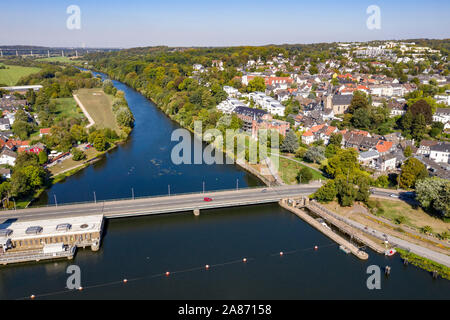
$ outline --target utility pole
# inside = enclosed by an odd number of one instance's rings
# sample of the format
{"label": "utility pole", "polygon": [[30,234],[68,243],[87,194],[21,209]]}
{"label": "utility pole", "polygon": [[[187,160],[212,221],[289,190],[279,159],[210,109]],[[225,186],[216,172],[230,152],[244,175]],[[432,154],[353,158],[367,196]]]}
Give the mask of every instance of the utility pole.
{"label": "utility pole", "polygon": [[48,58],[50,58],[50,53],[48,49]]}
{"label": "utility pole", "polygon": [[132,200],[134,200],[134,190],[135,189],[131,188],[132,194]]}
{"label": "utility pole", "polygon": [[56,194],[54,194],[55,206],[57,207],[58,206],[57,203]]}
{"label": "utility pole", "polygon": [[168,185],[168,195],[170,198],[170,185]]}
{"label": "utility pole", "polygon": [[239,184],[239,179],[236,179],[236,188],[237,192],[239,189],[239,185],[238,182]]}
{"label": "utility pole", "polygon": [[64,51],[62,49],[62,57],[64,57]]}
{"label": "utility pole", "polygon": [[205,184],[204,180],[202,184],[203,186],[203,193],[205,193]]}
{"label": "utility pole", "polygon": [[93,195],[94,193],[94,202],[96,203],[97,202],[96,198],[96,194],[94,190]]}

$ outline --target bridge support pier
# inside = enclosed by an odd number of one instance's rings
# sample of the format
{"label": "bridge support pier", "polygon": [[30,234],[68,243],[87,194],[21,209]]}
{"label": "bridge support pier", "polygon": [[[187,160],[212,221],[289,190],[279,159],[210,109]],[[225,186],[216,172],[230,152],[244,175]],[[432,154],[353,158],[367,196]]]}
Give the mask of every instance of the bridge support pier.
{"label": "bridge support pier", "polygon": [[195,216],[199,216],[200,214],[200,209],[194,209],[193,212]]}

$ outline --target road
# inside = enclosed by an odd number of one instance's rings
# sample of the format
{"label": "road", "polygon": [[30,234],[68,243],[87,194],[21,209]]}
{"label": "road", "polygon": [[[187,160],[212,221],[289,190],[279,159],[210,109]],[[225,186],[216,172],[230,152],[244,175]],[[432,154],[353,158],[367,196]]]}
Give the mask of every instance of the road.
{"label": "road", "polygon": [[[277,202],[283,198],[294,197],[312,194],[319,188],[321,184],[317,182],[308,184],[288,186],[267,187],[251,188],[236,190],[177,195],[152,197],[123,200],[101,201],[94,203],[86,203],[66,205],[50,206],[17,210],[4,211],[0,213],[0,222],[2,223],[8,219],[32,220],[39,219],[44,219],[97,214],[101,213],[107,218],[116,218],[189,211],[196,209],[202,210],[207,209],[269,203]],[[204,197],[209,197],[213,199],[211,202],[204,201]]]}

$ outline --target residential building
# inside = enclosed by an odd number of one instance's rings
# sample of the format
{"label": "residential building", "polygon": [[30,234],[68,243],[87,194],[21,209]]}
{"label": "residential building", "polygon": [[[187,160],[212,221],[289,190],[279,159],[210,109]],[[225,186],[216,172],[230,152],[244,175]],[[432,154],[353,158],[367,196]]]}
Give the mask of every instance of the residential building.
{"label": "residential building", "polygon": [[8,164],[9,165],[14,166],[15,162],[17,158],[17,154],[14,152],[4,147],[0,154],[0,165],[4,164]]}
{"label": "residential building", "polygon": [[430,159],[438,163],[449,163],[450,157],[450,143],[444,142],[440,142],[430,147]]}

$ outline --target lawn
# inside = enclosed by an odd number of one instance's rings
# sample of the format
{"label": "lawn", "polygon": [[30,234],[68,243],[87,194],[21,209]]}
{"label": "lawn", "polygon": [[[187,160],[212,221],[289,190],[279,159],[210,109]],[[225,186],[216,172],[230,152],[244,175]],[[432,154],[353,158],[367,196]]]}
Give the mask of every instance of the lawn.
{"label": "lawn", "polygon": [[17,66],[9,65],[5,65],[7,69],[0,69],[0,85],[13,86],[17,84],[18,80],[22,78],[23,77],[39,72],[41,70],[40,68],[30,67]]}
{"label": "lawn", "polygon": [[403,223],[412,227],[418,229],[425,226],[431,226],[434,232],[440,233],[444,231],[450,231],[450,223],[447,223],[440,219],[432,216],[423,211],[420,207],[416,208],[406,203],[401,201],[376,199],[378,206],[382,208],[384,212],[380,215],[392,221],[394,221],[400,217],[404,217],[404,221]]}
{"label": "lawn", "polygon": [[116,122],[115,116],[112,111],[112,96],[107,95],[100,89],[80,89],[75,93],[87,111],[94,121],[96,128],[110,128],[114,130],[120,135],[120,130]]}
{"label": "lawn", "polygon": [[60,56],[56,57],[44,58],[38,59],[38,61],[47,62],[56,62],[72,64],[76,63],[76,60],[73,60],[68,57],[65,57]]}
{"label": "lawn", "polygon": [[85,117],[81,109],[78,107],[76,102],[73,97],[69,97],[71,98],[62,98],[52,99],[52,101],[56,102],[56,111],[55,109],[56,116],[55,120],[60,121],[71,118],[76,118],[85,119]]}
{"label": "lawn", "polygon": [[[279,174],[281,178],[285,183],[290,184],[297,184],[298,182],[296,178],[300,170],[305,167],[305,166],[297,162],[283,158],[279,158]],[[313,180],[327,180],[320,172],[310,169],[313,175]]]}

